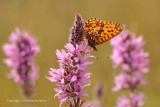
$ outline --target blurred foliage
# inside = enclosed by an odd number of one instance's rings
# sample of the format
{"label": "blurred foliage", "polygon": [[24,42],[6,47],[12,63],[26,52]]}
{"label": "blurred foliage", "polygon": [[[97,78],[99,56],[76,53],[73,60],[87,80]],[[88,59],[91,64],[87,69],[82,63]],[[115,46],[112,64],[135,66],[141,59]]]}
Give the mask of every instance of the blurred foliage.
{"label": "blurred foliage", "polygon": [[[40,54],[36,57],[38,65],[41,67],[39,73],[40,75],[35,88],[36,92],[32,99],[39,99],[46,100],[46,102],[36,102],[28,104],[29,106],[34,107],[59,107],[59,98],[54,99],[54,93],[55,84],[47,80],[45,76],[49,75],[48,72],[50,67],[58,68],[57,58],[55,53],[56,49],[62,49],[68,41],[69,32],[74,20],[74,16],[76,12],[80,13],[85,21],[92,17],[99,18],[104,21],[107,20],[115,21],[126,25],[126,28],[133,32],[136,32],[137,35],[144,35],[144,39],[146,42],[144,49],[150,53],[150,73],[147,75],[148,79],[148,85],[142,87],[140,90],[145,92],[147,99],[144,107],[160,107],[160,79],[159,81],[160,75],[160,62],[159,54],[160,26],[159,22],[160,16],[160,0],[0,0],[0,46],[7,42],[10,34],[16,27],[20,27],[21,31],[23,29],[29,31],[33,35],[34,35],[38,38],[38,42],[41,48]],[[111,92],[112,85],[114,85],[112,81],[114,73],[115,72],[112,68],[112,63],[109,57],[112,52],[112,49],[108,42],[107,42],[97,47],[99,51],[95,52],[90,52],[94,55],[99,59],[93,58],[94,64],[90,66],[87,70],[93,73],[91,77],[92,82],[90,87],[87,87],[88,91],[90,97],[85,99],[90,101],[93,97],[92,93],[95,85],[100,81],[104,81],[106,86],[106,92],[103,99],[103,104],[107,107],[112,107],[115,105],[117,96],[122,94],[124,92],[119,92],[115,93]],[[7,78],[7,74],[9,73],[9,69],[4,65],[2,60],[5,58],[4,54],[1,48],[0,53],[0,107],[26,107],[23,102],[15,103],[8,102],[8,100],[12,100],[18,99],[23,100],[23,98],[20,94],[18,86],[13,83],[13,80]]]}

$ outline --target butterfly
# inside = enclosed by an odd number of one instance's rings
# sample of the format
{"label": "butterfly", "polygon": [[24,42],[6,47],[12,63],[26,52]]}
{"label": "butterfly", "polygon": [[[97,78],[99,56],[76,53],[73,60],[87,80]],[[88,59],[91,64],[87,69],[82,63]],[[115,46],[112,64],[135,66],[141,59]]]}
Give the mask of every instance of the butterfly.
{"label": "butterfly", "polygon": [[89,19],[88,21],[86,21],[84,26],[85,32],[85,37],[88,41],[88,45],[92,47],[93,49],[93,50],[97,51],[96,45],[98,45],[107,41],[111,39],[120,33],[123,29],[121,25],[115,22],[109,21],[102,22],[102,21],[95,18],[93,18]]}

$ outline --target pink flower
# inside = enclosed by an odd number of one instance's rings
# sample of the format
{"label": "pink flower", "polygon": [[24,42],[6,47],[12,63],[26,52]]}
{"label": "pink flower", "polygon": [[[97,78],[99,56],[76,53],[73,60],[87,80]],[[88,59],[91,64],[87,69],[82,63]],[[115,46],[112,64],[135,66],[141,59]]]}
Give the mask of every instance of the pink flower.
{"label": "pink flower", "polygon": [[20,84],[24,87],[24,92],[28,98],[31,94],[33,90],[32,91],[32,87],[35,83],[35,79],[36,81],[38,77],[38,68],[35,62],[35,60],[34,58],[39,51],[39,47],[38,47],[36,38],[31,37],[28,32],[24,31],[21,32],[17,27],[15,31],[16,32],[12,32],[10,37],[9,39],[10,43],[7,43],[3,45],[3,48],[4,52],[8,58],[5,59],[4,62],[6,65],[12,69],[10,74],[8,76],[9,78],[13,78],[15,83]]}
{"label": "pink flower", "polygon": [[113,87],[112,91],[118,91],[124,89],[137,89],[139,86],[139,84],[145,84],[145,77],[143,80],[142,76],[144,76],[140,73],[135,73],[133,77],[131,79],[131,76],[126,73],[122,73],[117,76],[115,76],[114,82],[116,86],[114,87]]}
{"label": "pink flower", "polygon": [[[113,63],[113,67],[115,68],[120,67],[122,68],[122,72],[118,75],[114,77],[114,81],[115,85],[112,90],[113,91],[128,90],[129,90],[132,92],[137,89],[141,86],[139,85],[143,85],[146,83],[146,79],[144,76],[144,74],[148,72],[150,70],[147,68],[149,61],[147,58],[149,55],[149,53],[145,52],[144,53],[143,46],[144,44],[142,36],[138,37],[136,37],[135,33],[130,33],[126,31],[122,31],[117,37],[111,40],[111,42],[110,42],[113,47],[113,53],[111,56],[112,61]],[[130,95],[130,99],[127,99],[126,96],[122,96],[122,97],[118,99],[118,102],[117,107],[141,107],[142,103],[139,103],[139,100],[141,100],[141,96],[143,95],[136,96],[132,93]]]}
{"label": "pink flower", "polygon": [[144,101],[145,101],[143,97],[144,97],[143,93],[138,94],[140,95],[136,95],[132,93],[130,94],[130,98],[128,98],[124,95],[123,95],[119,97],[118,98],[116,107],[142,107],[144,105]]}
{"label": "pink flower", "polygon": [[124,95],[119,97],[118,98],[116,107],[131,107],[130,102],[130,100]]}
{"label": "pink flower", "polygon": [[58,96],[56,97],[60,98],[60,107],[61,107],[62,103],[67,100],[67,105],[69,105],[71,107],[81,107],[84,102],[84,101],[82,98],[82,96],[87,96],[89,95],[85,92],[88,90],[84,90],[84,87],[90,85],[90,81],[91,82],[89,79],[92,73],[88,72],[86,72],[87,67],[93,63],[92,61],[87,61],[88,58],[93,56],[89,54],[90,46],[89,48],[87,41],[85,46],[83,43],[83,39],[84,33],[83,22],[80,15],[76,14],[76,19],[73,26],[71,30],[70,41],[64,47],[66,48],[67,52],[64,50],[57,50],[56,53],[58,59],[59,65],[59,69],[55,69],[51,68],[49,72],[50,76],[51,77],[45,77],[52,82],[55,82],[58,88],[55,88],[55,91],[58,93],[54,96]]}
{"label": "pink flower", "polygon": [[[89,78],[91,74],[89,71],[87,74],[86,70],[87,66],[92,64],[94,62],[87,61],[85,60],[89,57],[94,57],[88,54],[81,54],[87,52],[81,52],[86,50],[80,49],[79,47],[80,45],[84,45],[83,44],[77,45],[77,47],[72,46],[72,45],[73,44],[69,43],[65,45],[66,49],[68,49],[68,52],[66,52],[63,50],[61,51],[57,50],[56,54],[59,59],[60,67],[60,69],[55,69],[51,68],[51,69],[49,72],[49,73],[51,77],[46,77],[52,82],[56,82],[59,89],[55,89],[55,90],[57,93],[55,96],[59,97],[61,100],[60,99],[61,104],[67,99],[75,98],[79,98],[82,96],[88,96],[83,89],[84,85],[82,84],[90,85],[90,80],[87,78]],[[70,48],[66,47],[69,46]]]}
{"label": "pink flower", "polygon": [[144,51],[142,47],[144,44],[142,36],[141,36],[137,38],[136,39],[136,35],[133,33],[131,34],[125,31],[122,31],[118,36],[111,40],[111,42],[110,42],[113,47],[113,54],[111,56],[112,62],[113,60],[114,66],[112,67],[116,67],[120,66],[124,69],[127,70],[128,68],[128,71],[131,70],[130,66],[131,68],[132,66],[132,70],[136,71],[147,72],[148,70],[148,68],[146,66],[148,65],[149,61],[147,58],[149,55],[149,53],[145,52]]}

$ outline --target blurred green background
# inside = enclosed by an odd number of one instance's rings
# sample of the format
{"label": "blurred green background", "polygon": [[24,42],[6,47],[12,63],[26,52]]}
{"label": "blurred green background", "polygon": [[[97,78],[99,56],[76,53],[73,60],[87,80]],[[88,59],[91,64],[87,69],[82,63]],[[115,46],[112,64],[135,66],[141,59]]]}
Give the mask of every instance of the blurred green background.
{"label": "blurred green background", "polygon": [[[45,78],[45,76],[49,76],[48,72],[50,67],[54,68],[58,68],[57,58],[55,53],[56,49],[63,49],[65,44],[68,40],[69,33],[74,20],[74,16],[76,12],[80,13],[85,21],[92,17],[99,18],[104,21],[107,20],[115,21],[126,25],[126,28],[134,32],[138,35],[144,35],[144,39],[146,42],[144,49],[150,53],[150,72],[151,73],[147,74],[148,80],[148,84],[142,87],[140,91],[144,91],[147,98],[144,107],[160,107],[160,65],[159,51],[160,29],[160,0],[0,0],[0,46],[7,42],[10,34],[16,27],[29,31],[31,34],[37,36],[41,51],[36,58],[37,62],[40,67],[39,76],[35,86],[36,92],[32,99],[39,99],[46,100],[46,102],[36,102],[29,104],[29,107],[59,107],[59,98],[54,99],[54,95],[55,93],[53,89],[56,87],[54,83],[52,83]],[[100,81],[104,81],[106,87],[104,97],[102,102],[105,107],[113,107],[116,103],[116,97],[122,94],[124,92],[119,92],[113,93],[111,90],[114,84],[112,79],[113,75],[112,62],[108,57],[112,52],[112,48],[109,44],[109,41],[103,44],[98,46],[99,51],[95,52],[90,52],[94,55],[99,59],[93,58],[94,64],[88,67],[87,71],[94,73],[91,77],[91,86],[87,87],[89,96],[89,98],[84,98],[87,100],[93,100],[93,90],[95,85]],[[19,94],[19,90],[18,86],[14,84],[13,80],[6,77],[10,69],[8,69],[2,60],[6,57],[0,48],[0,107],[27,107],[23,102],[15,103],[8,102],[7,100],[18,99],[23,100],[22,96]]]}

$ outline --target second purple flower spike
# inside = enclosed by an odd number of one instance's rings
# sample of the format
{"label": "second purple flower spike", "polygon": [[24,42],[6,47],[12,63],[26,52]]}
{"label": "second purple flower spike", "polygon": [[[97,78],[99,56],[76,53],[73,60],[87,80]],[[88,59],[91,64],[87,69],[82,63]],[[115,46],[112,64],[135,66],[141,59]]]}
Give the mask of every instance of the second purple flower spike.
{"label": "second purple flower spike", "polygon": [[149,61],[147,57],[149,56],[149,54],[148,52],[144,52],[143,46],[144,44],[142,36],[138,37],[133,33],[130,33],[124,30],[117,37],[112,40],[111,39],[111,44],[113,47],[113,53],[111,56],[114,66],[113,67],[115,68],[120,67],[122,68],[122,72],[119,75],[115,76],[114,81],[115,85],[113,89],[113,91],[128,90],[130,91],[129,99],[124,95],[118,98],[117,105],[116,107],[139,107],[143,106],[144,102],[143,93],[141,93],[138,95],[135,94],[135,92],[139,87],[139,86],[144,84],[146,83],[145,80],[144,74],[148,72],[149,70],[147,66],[148,66]]}
{"label": "second purple flower spike", "polygon": [[26,96],[26,97],[30,97],[32,95],[33,91],[33,87],[35,83],[35,79],[36,81],[38,77],[38,67],[35,61],[35,57],[36,55],[39,51],[39,47],[37,44],[37,40],[31,36],[30,36],[28,32],[24,31],[21,32],[17,27],[15,31],[16,32],[12,32],[10,37],[9,40],[10,43],[7,43],[3,45],[3,48],[4,52],[8,58],[4,60],[5,64],[9,67],[11,68],[11,72],[8,76],[9,78],[13,78],[15,83],[20,85],[23,91]]}

